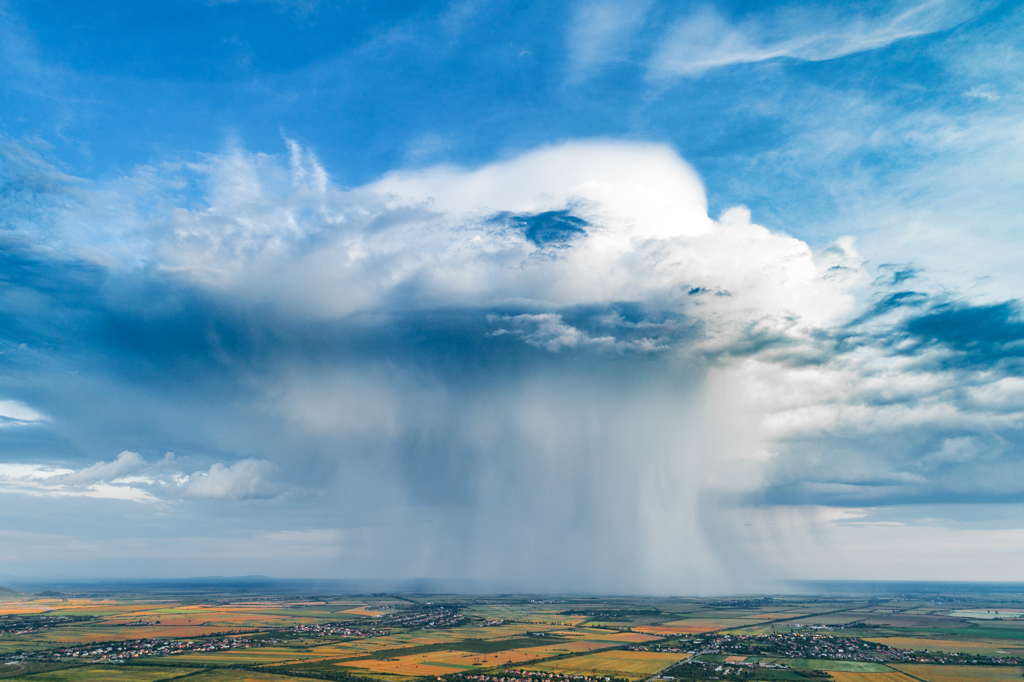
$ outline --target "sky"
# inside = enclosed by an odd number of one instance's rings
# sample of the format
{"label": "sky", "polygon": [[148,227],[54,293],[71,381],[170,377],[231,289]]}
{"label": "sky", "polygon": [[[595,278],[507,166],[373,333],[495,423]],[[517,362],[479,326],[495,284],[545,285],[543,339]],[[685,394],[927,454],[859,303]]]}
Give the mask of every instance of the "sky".
{"label": "sky", "polygon": [[949,0],[873,3],[626,2],[177,0],[149,2],[0,1],[0,581],[252,575],[379,580],[434,578],[507,591],[702,594],[778,591],[791,580],[1020,580],[1024,556],[1024,125],[1024,4]]}

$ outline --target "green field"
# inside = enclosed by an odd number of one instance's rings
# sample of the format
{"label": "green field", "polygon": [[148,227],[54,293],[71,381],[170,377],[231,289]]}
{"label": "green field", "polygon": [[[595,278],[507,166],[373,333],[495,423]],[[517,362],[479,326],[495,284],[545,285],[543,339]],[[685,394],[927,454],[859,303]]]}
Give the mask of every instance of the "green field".
{"label": "green field", "polygon": [[36,673],[22,678],[36,682],[152,682],[177,678],[184,674],[194,673],[196,670],[176,668],[158,669],[150,667],[115,665],[91,665],[49,672]]}

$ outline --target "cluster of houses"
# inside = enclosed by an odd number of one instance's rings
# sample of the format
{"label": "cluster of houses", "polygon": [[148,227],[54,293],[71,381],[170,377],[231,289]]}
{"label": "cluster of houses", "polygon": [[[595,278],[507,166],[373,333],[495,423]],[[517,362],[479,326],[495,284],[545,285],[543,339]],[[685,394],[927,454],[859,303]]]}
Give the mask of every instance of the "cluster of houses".
{"label": "cluster of houses", "polygon": [[51,626],[66,624],[80,619],[67,616],[57,616],[33,615],[27,616],[19,614],[0,615],[0,637],[5,633],[22,635],[41,632]]}
{"label": "cluster of houses", "polygon": [[766,656],[809,659],[841,660],[884,663],[889,662],[951,664],[1021,665],[1022,659],[1015,657],[957,653],[943,653],[902,649],[875,642],[849,637],[840,637],[817,633],[811,634],[780,632],[749,635],[718,635],[700,642],[704,654],[737,653],[752,656]]}
{"label": "cluster of houses", "polygon": [[367,638],[390,635],[390,631],[381,629],[357,629],[343,623],[315,623],[292,626],[287,632],[306,634],[316,636],[332,636],[350,638]]}
{"label": "cluster of houses", "polygon": [[239,637],[198,640],[162,639],[140,639],[65,647],[40,651],[18,652],[4,657],[4,664],[13,665],[34,662],[44,662],[78,660],[86,660],[94,662],[112,663],[121,662],[142,656],[162,656],[189,653],[219,651],[227,649],[256,647],[268,644],[268,640],[255,640]]}
{"label": "cluster of houses", "polygon": [[[448,628],[457,625],[466,620],[465,616],[456,610],[442,606],[437,606],[424,610],[418,610],[410,612],[398,612],[381,616],[377,616],[370,626],[415,629]],[[362,623],[350,622],[348,626],[353,628],[361,627]]]}

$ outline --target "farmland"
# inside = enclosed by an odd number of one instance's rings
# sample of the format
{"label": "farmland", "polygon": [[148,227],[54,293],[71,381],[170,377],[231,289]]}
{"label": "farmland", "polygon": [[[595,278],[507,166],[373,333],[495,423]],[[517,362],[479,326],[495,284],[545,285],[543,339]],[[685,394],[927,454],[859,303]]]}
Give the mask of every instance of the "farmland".
{"label": "farmland", "polygon": [[915,679],[903,673],[899,672],[867,673],[851,672],[831,672],[830,675],[836,682],[917,682]]}
{"label": "farmland", "polygon": [[992,640],[987,638],[971,639],[945,639],[926,637],[889,637],[885,638],[874,638],[866,640],[895,647],[937,652],[972,653],[991,655],[1001,654],[1019,656],[1024,655],[1024,642],[1019,642]]}
{"label": "farmland", "polygon": [[1024,598],[870,596],[770,597],[733,599],[476,596],[415,594],[337,595],[200,591],[184,594],[152,590],[129,593],[40,595],[28,591],[0,600],[0,678],[53,682],[149,682],[185,678],[192,682],[265,682],[308,679],[403,682],[439,678],[453,682],[639,682],[660,674],[679,680],[837,680],[841,682],[945,682],[955,680],[1003,682],[1022,678],[1021,661],[1024,656],[1024,619],[1018,618]]}
{"label": "farmland", "polygon": [[893,666],[897,669],[925,682],[1015,682],[1022,679],[1022,668],[1010,667],[973,666],[969,668],[953,668],[949,666],[921,665],[908,664]]}
{"label": "farmland", "polygon": [[635,679],[650,676],[668,667],[672,664],[686,658],[689,654],[634,651],[609,651],[562,659],[548,663],[536,664],[527,668],[533,670],[589,675],[597,677],[606,676],[615,676]]}

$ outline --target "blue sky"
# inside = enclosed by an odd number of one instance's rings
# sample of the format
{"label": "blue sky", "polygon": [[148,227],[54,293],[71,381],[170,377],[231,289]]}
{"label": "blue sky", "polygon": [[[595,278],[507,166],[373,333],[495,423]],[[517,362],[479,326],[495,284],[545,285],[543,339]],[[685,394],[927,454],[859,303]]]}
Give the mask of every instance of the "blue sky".
{"label": "blue sky", "polygon": [[1024,8],[1009,2],[806,3],[510,2],[238,2],[101,3],[9,2],[0,3],[0,245],[0,492],[3,579],[265,574],[300,577],[485,579],[513,589],[697,593],[770,589],[787,578],[1016,580],[1024,532],[1022,250],[1024,123],[1021,119]]}

